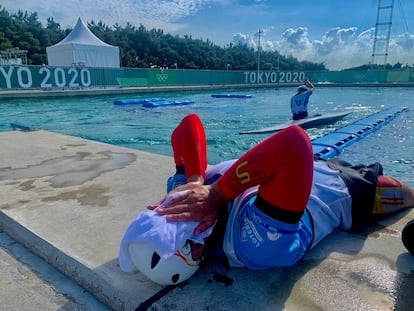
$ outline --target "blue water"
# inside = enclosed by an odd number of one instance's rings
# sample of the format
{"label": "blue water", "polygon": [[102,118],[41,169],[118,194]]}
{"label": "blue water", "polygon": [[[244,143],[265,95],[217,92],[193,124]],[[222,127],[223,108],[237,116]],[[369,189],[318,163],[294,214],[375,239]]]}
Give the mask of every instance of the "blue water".
{"label": "blue water", "polygon": [[[227,99],[210,97],[214,93],[222,93],[222,91],[169,93],[100,96],[32,99],[0,99],[0,131],[9,131],[11,121],[46,130],[165,155],[172,155],[170,144],[170,135],[175,126],[186,114],[197,113],[204,122],[208,141],[208,151],[209,163],[214,164],[220,161],[237,157],[270,134],[250,135],[239,135],[239,131],[256,129],[273,125],[290,119],[289,101],[295,89],[289,88],[273,89],[235,90],[226,92],[253,95],[249,99],[235,98]],[[341,157],[352,162],[370,163],[377,160],[383,164],[386,172],[414,186],[414,133],[413,129],[414,111],[414,88],[391,87],[387,88],[348,88],[318,87],[310,101],[310,114],[339,111],[351,111],[352,113],[340,122],[323,128],[306,130],[312,139],[344,125],[385,108],[407,106],[410,110],[376,132],[345,150]],[[131,98],[137,97],[162,97],[166,99],[192,99],[196,103],[192,105],[145,109],[140,106],[121,106],[113,105],[114,99]]]}

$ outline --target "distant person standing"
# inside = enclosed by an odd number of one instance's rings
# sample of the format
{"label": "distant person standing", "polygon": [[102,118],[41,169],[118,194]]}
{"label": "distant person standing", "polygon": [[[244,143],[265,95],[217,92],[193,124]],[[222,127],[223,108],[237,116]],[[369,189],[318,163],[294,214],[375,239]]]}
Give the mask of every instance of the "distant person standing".
{"label": "distant person standing", "polygon": [[309,97],[313,94],[314,88],[314,86],[307,78],[304,79],[304,84],[298,87],[297,92],[291,99],[291,108],[292,116],[293,120],[297,120],[308,117],[308,107]]}

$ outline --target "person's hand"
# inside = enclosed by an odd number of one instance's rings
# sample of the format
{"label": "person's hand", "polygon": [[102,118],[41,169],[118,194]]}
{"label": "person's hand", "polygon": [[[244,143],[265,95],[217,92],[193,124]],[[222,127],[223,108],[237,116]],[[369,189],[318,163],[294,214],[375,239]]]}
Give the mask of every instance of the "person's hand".
{"label": "person's hand", "polygon": [[160,207],[161,204],[166,201],[167,197],[168,197],[172,196],[170,195],[176,192],[185,191],[185,190],[195,188],[195,187],[203,185],[204,181],[204,179],[201,180],[187,181],[187,183],[183,185],[179,186],[175,188],[165,195],[162,199],[155,203],[147,206],[147,209],[152,210],[153,210]]}
{"label": "person's hand", "polygon": [[166,216],[167,220],[172,221],[196,221],[201,223],[196,228],[194,232],[196,235],[206,230],[214,224],[222,208],[225,207],[225,202],[221,197],[215,184],[211,185],[205,185],[195,182],[191,183],[191,182],[172,190],[175,191],[189,190],[182,194],[173,198],[164,206],[160,206],[163,200],[162,200],[156,204],[148,206],[149,209],[156,209],[158,214]]}

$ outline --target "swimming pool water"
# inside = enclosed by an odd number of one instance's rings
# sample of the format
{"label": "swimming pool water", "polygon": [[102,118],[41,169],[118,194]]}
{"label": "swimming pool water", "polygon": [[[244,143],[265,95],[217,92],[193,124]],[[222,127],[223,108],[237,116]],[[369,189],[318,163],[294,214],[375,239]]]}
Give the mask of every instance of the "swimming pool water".
{"label": "swimming pool water", "polygon": [[[270,89],[227,90],[228,93],[249,94],[253,98],[211,98],[212,93],[225,93],[222,91],[169,93],[122,95],[107,95],[88,97],[44,98],[22,99],[0,99],[0,131],[9,131],[11,122],[19,123],[46,130],[165,155],[172,155],[170,144],[170,135],[175,126],[186,114],[197,113],[204,122],[208,141],[208,153],[209,163],[214,164],[224,160],[238,157],[270,134],[248,135],[239,135],[239,131],[255,129],[269,126],[285,121],[290,118],[289,104],[294,88]],[[390,87],[385,88],[339,87],[318,87],[310,99],[309,114],[329,112],[352,111],[345,119],[331,126],[306,130],[312,139],[373,113],[389,107],[408,107],[410,110],[379,130],[346,149],[340,157],[353,162],[370,163],[377,160],[384,165],[385,173],[392,175],[414,186],[414,136],[413,125],[414,113],[413,108],[414,88]],[[192,99],[196,104],[185,106],[178,106],[147,109],[137,105],[122,106],[112,105],[117,98],[162,97],[166,99]]]}

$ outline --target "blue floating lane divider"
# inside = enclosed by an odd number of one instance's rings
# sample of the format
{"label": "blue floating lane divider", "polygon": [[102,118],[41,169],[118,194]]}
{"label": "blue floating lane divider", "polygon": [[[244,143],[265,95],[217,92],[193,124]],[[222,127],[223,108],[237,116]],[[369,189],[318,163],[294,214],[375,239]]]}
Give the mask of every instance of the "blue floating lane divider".
{"label": "blue floating lane divider", "polygon": [[253,97],[251,95],[241,94],[212,94],[211,97],[218,98],[249,98]]}
{"label": "blue floating lane divider", "polygon": [[323,159],[328,159],[339,156],[345,148],[358,141],[377,130],[384,125],[386,125],[402,113],[408,111],[408,107],[398,108],[394,107],[386,109],[363,118],[320,137],[316,138],[312,140],[313,151],[315,157]]}
{"label": "blue floating lane divider", "polygon": [[148,102],[144,102],[142,105],[142,107],[147,108],[152,108],[170,106],[180,106],[194,104],[194,101],[190,100],[173,100],[171,101],[166,101]]}
{"label": "blue floating lane divider", "polygon": [[371,124],[372,125],[364,124],[350,124],[339,129],[337,130],[341,132],[339,133],[344,133],[353,134],[358,136],[362,138],[370,134],[375,128],[375,126]]}
{"label": "blue floating lane divider", "polygon": [[112,103],[115,105],[137,105],[142,104],[148,102],[156,102],[165,101],[165,99],[161,98],[133,98],[129,99],[122,99],[116,100]]}

